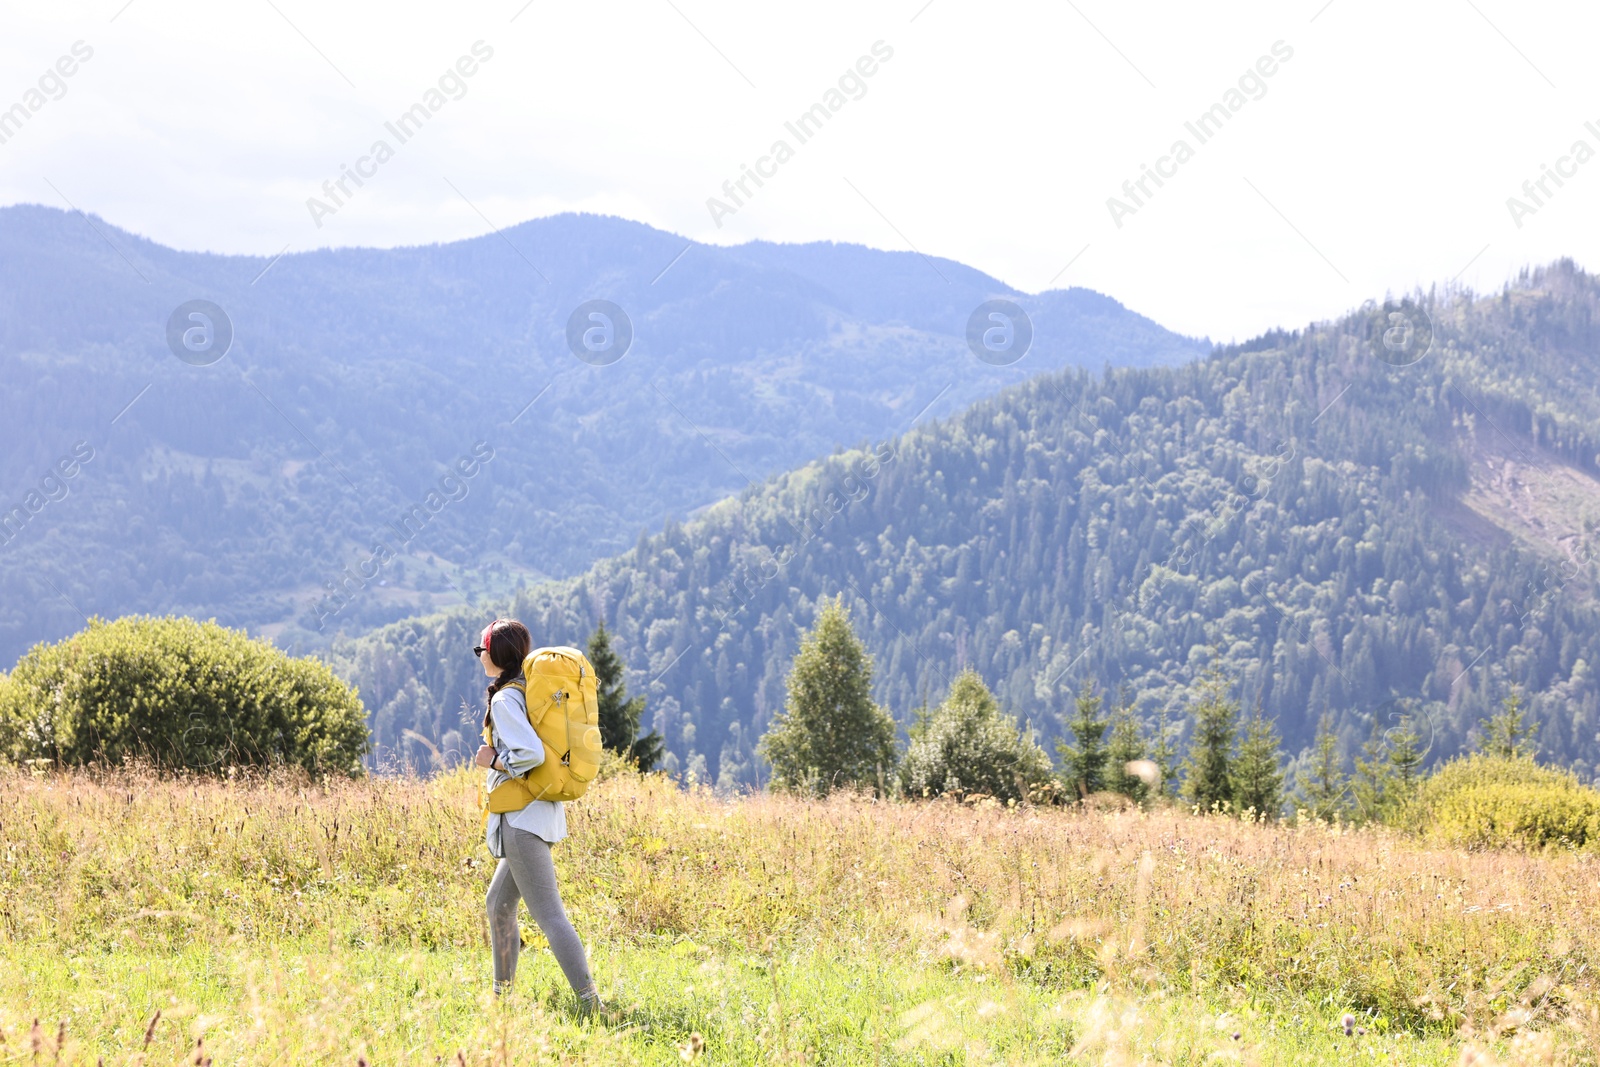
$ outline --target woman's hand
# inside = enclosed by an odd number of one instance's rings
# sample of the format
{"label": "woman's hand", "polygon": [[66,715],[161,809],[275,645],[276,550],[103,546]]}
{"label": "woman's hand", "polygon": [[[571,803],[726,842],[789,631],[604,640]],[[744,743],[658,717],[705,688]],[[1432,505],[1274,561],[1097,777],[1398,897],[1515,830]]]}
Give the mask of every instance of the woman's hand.
{"label": "woman's hand", "polygon": [[484,768],[492,767],[497,757],[497,752],[495,748],[489,745],[482,745],[477,751],[474,762],[477,767]]}

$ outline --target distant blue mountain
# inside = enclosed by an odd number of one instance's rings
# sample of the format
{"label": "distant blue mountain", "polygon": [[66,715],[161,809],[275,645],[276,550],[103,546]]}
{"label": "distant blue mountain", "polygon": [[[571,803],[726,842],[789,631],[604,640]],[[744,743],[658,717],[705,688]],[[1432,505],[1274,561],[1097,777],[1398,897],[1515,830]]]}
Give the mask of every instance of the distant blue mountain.
{"label": "distant blue mountain", "polygon": [[[168,250],[98,219],[32,205],[0,209],[0,469],[0,545],[0,663],[82,625],[81,613],[184,612],[270,633],[289,646],[309,647],[407,615],[507,590],[523,579],[574,574],[661,524],[814,457],[903,430],[917,418],[948,414],[1023,378],[1061,368],[1179,364],[1208,352],[1209,343],[1176,335],[1106,297],[1081,288],[1026,295],[958,262],[842,244],[709,246],[619,218],[566,214],[450,245],[288,252],[278,259]],[[988,366],[969,351],[965,333],[972,310],[994,297],[1019,303],[1033,323],[1033,346],[1014,366]],[[231,350],[211,366],[180,361],[168,347],[168,320],[182,303],[200,298],[222,307],[235,332]],[[568,346],[568,318],[590,299],[618,304],[633,324],[632,348],[611,366],[581,361]],[[54,470],[82,441],[94,454],[68,480]]]}

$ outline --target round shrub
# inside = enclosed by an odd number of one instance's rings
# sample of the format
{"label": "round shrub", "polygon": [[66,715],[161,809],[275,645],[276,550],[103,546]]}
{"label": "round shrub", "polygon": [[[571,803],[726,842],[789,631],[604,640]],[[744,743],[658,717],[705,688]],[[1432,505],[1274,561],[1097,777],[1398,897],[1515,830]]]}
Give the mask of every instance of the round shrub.
{"label": "round shrub", "polygon": [[1510,758],[1478,754],[1451,761],[1421,784],[1413,813],[1414,826],[1429,837],[1446,844],[1468,847],[1600,848],[1600,791],[1584,786],[1570,772],[1538,765],[1529,757]]}
{"label": "round shrub", "polygon": [[230,765],[295,765],[317,776],[333,772],[356,776],[369,745],[364,710],[355,690],[315,659],[290,657],[271,645],[210,622],[176,617],[125,617],[114,622],[92,619],[87,629],[58,643],[37,645],[20,660],[0,689],[0,751],[16,758],[51,758],[68,765],[142,758],[161,768],[217,771]]}
{"label": "round shrub", "polygon": [[990,691],[976,672],[968,669],[956,677],[944,702],[935,710],[926,726],[915,734],[899,768],[903,792],[910,797],[981,794],[1003,799],[1038,799],[1049,794],[1053,768],[1047,754],[1020,729],[1014,717],[1004,714]]}

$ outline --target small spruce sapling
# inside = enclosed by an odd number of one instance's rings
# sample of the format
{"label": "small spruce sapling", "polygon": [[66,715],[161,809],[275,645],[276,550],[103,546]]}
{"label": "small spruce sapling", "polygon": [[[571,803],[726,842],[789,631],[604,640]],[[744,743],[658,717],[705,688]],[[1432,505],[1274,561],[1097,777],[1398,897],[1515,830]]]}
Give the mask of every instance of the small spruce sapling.
{"label": "small spruce sapling", "polygon": [[1282,789],[1284,777],[1281,760],[1280,739],[1273,721],[1265,717],[1259,698],[1246,727],[1245,738],[1241,744],[1233,775],[1235,804],[1242,815],[1252,811],[1258,820],[1273,819],[1279,815],[1282,804]]}
{"label": "small spruce sapling", "polygon": [[1236,807],[1233,775],[1239,706],[1228,695],[1229,685],[1219,669],[1212,667],[1207,670],[1200,683],[1200,698],[1193,710],[1195,725],[1194,739],[1185,764],[1185,791],[1187,798],[1203,812]]}
{"label": "small spruce sapling", "polygon": [[1077,742],[1074,746],[1059,741],[1056,747],[1064,765],[1063,781],[1069,791],[1080,799],[1105,789],[1108,751],[1104,738],[1109,724],[1101,712],[1102,698],[1086,684],[1076,699],[1074,716],[1067,724]]}

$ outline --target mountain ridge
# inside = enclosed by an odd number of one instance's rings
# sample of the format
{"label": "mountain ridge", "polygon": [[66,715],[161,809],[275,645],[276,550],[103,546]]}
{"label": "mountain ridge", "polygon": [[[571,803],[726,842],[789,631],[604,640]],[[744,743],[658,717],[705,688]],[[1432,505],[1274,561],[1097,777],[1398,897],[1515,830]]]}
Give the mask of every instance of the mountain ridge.
{"label": "mountain ridge", "polygon": [[[17,498],[79,440],[98,451],[67,497],[34,515],[0,550],[0,660],[82,624],[80,613],[177,612],[217,617],[301,649],[325,648],[331,637],[545,576],[571,574],[632,543],[638,533],[828,450],[886,434],[933,401],[933,414],[956,409],[1041,369],[1079,364],[1181,362],[1207,350],[1104,298],[1067,290],[1030,298],[968,267],[848,245],[707,247],[628,220],[574,214],[533,221],[466,241],[398,249],[311,250],[273,258],[178,252],[86,216],[32,206],[0,209],[0,489]],[[323,610],[394,519],[425,500],[462,454],[481,446],[496,451],[486,470],[336,616]],[[1036,321],[1033,348],[1013,367],[982,364],[966,347],[966,317],[983,299],[1016,300]],[[634,345],[612,366],[590,365],[568,349],[568,320],[582,302],[600,297],[622,306],[634,324]],[[220,305],[233,327],[233,345],[218,363],[194,366],[169,352],[168,317],[195,297]],[[870,287],[875,262],[885,289]]]}

